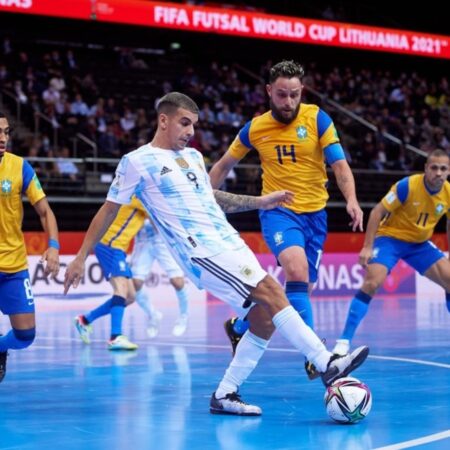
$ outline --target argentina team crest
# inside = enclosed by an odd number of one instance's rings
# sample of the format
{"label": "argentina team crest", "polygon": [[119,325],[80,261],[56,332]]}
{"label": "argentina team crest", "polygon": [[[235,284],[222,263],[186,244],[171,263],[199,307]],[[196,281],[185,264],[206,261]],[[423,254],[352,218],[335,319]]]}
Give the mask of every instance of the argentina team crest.
{"label": "argentina team crest", "polygon": [[248,278],[251,278],[253,275],[253,271],[250,267],[246,266],[245,266],[241,268],[240,273],[244,276]]}
{"label": "argentina team crest", "polygon": [[0,182],[1,189],[1,193],[4,195],[8,195],[11,194],[12,190],[12,181],[8,179],[5,179]]}
{"label": "argentina team crest", "polygon": [[188,163],[184,158],[180,157],[178,158],[176,158],[175,161],[182,169],[186,169],[189,168],[189,164]]}
{"label": "argentina team crest", "polygon": [[305,126],[301,125],[302,126],[297,127],[296,132],[298,139],[302,140],[307,138],[308,135],[307,130]]}

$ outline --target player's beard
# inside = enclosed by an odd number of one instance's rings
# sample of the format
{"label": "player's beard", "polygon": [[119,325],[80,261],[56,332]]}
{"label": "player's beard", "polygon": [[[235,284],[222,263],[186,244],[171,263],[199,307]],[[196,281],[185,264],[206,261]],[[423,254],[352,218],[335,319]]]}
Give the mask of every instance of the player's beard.
{"label": "player's beard", "polygon": [[282,111],[273,104],[272,100],[270,100],[270,106],[273,117],[278,121],[284,124],[289,124],[294,121],[298,114],[300,107],[300,102],[297,106],[291,113],[290,117],[283,116]]}

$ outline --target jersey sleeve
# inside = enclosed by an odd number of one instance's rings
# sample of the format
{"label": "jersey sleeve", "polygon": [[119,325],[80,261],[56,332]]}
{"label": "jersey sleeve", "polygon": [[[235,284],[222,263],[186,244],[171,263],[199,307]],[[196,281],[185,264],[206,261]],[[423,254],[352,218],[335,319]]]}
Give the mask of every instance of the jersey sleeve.
{"label": "jersey sleeve", "polygon": [[132,197],[138,190],[141,179],[140,175],[128,157],[123,156],[116,170],[115,177],[109,189],[107,196],[107,200],[115,203],[124,204],[130,204]]}
{"label": "jersey sleeve", "polygon": [[22,188],[22,193],[26,195],[32,205],[33,205],[46,196],[44,192],[37,176],[34,170],[28,161],[23,161],[22,172],[22,177],[23,181]]}
{"label": "jersey sleeve", "polygon": [[386,195],[381,202],[385,209],[392,212],[402,205],[407,200],[409,192],[409,178],[407,177],[394,184]]}
{"label": "jersey sleeve", "polygon": [[239,132],[229,148],[229,153],[230,151],[231,156],[237,159],[241,159],[251,150],[252,146],[250,142],[250,133],[251,121],[249,121]]}
{"label": "jersey sleeve", "polygon": [[333,122],[329,115],[323,110],[319,109],[317,116],[317,128],[320,145],[324,152],[326,161],[330,165],[339,160],[345,160],[345,155],[342,146],[341,146],[338,134]]}

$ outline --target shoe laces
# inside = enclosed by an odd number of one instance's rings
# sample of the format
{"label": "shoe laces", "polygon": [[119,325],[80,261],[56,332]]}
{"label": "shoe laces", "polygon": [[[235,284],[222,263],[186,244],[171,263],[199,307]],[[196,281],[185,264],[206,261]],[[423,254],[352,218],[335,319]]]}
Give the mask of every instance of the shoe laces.
{"label": "shoe laces", "polygon": [[243,401],[242,400],[240,395],[236,392],[231,392],[233,393],[229,393],[224,397],[227,399],[231,401],[239,402],[240,403],[244,405],[246,405],[247,404]]}

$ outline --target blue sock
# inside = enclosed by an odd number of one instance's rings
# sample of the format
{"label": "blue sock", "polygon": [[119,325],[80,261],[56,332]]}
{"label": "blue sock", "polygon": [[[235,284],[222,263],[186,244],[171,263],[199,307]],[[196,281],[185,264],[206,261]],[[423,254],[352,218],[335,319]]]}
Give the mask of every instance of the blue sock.
{"label": "blue sock", "polygon": [[241,318],[237,318],[233,325],[233,329],[237,334],[242,335],[249,329],[249,323],[247,319],[246,318],[242,319]]}
{"label": "blue sock", "polygon": [[187,314],[188,312],[188,300],[187,289],[185,285],[182,289],[178,290],[176,290],[176,293],[178,300],[180,315],[183,314]]}
{"label": "blue sock", "polygon": [[449,312],[450,312],[450,293],[447,293],[446,291],[446,305]]}
{"label": "blue sock", "polygon": [[357,328],[362,320],[365,316],[368,310],[370,301],[371,301],[372,297],[360,290],[356,294],[354,298],[352,299],[349,310],[344,330],[341,336],[341,339],[346,339],[351,340],[353,337]]}
{"label": "blue sock", "polygon": [[34,340],[35,336],[35,328],[32,328],[24,330],[20,330],[12,328],[5,336],[0,337],[0,352],[4,352],[10,349],[23,349],[31,345]]}
{"label": "blue sock", "polygon": [[100,317],[109,314],[111,309],[111,305],[112,297],[105,302],[99,306],[95,309],[84,315],[85,320],[86,319],[87,323],[91,323]]}
{"label": "blue sock", "polygon": [[122,323],[125,307],[126,300],[122,297],[116,295],[111,298],[111,308],[110,312],[111,318],[111,339],[115,339],[118,336],[122,334]]}
{"label": "blue sock", "polygon": [[299,313],[303,320],[309,327],[313,329],[314,324],[313,320],[313,316],[311,303],[309,298],[308,287],[308,283],[304,282],[290,281],[286,283],[286,294],[289,301],[295,310]]}

